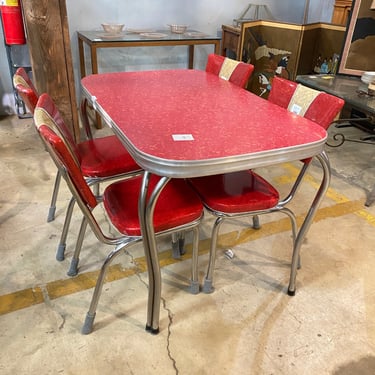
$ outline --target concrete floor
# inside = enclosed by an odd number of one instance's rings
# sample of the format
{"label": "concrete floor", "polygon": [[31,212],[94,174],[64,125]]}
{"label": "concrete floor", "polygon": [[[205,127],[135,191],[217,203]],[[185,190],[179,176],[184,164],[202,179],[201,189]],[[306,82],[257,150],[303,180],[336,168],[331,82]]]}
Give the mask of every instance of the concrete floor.
{"label": "concrete floor", "polygon": [[[112,267],[99,304],[93,333],[84,337],[80,331],[93,291],[92,286],[103,258],[111,249],[99,244],[90,232],[85,240],[79,277],[70,279],[66,274],[79,224],[77,209],[68,242],[67,259],[62,262],[55,261],[55,252],[63,221],[65,209],[70,196],[63,182],[60,191],[55,221],[47,224],[46,220],[55,172],[55,167],[39,141],[30,119],[0,118],[0,253],[0,374],[182,374],[351,375],[375,373],[375,251],[373,245],[375,218],[375,205],[369,208],[364,206],[366,195],[375,183],[374,162],[375,148],[371,145],[347,143],[338,148],[328,148],[333,174],[331,186],[302,247],[302,269],[298,271],[296,296],[290,298],[286,293],[288,283],[291,242],[290,231],[283,216],[271,215],[262,217],[262,230],[256,231],[247,226],[248,222],[223,224],[215,273],[215,293],[191,295],[186,292],[190,269],[190,251],[179,262],[170,258],[169,241],[160,243],[163,282],[160,333],[153,336],[145,331],[147,298],[147,275],[141,246],[132,249]],[[320,169],[314,162],[292,207],[299,214],[305,213],[319,181]],[[285,192],[297,171],[297,164],[284,164],[274,168],[257,170]],[[200,281],[207,264],[208,238],[212,219],[207,213],[204,221],[200,249]],[[236,256],[230,261],[223,254],[229,246]],[[359,133],[354,128],[344,132]]]}

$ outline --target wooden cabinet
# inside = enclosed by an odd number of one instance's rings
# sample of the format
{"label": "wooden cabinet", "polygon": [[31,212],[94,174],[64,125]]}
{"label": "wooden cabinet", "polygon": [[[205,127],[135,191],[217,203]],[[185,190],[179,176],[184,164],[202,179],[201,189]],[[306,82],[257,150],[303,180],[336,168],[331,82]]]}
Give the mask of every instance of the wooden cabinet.
{"label": "wooden cabinet", "polygon": [[27,1],[22,1],[22,5],[27,34],[27,41],[29,48],[33,77],[36,87],[40,93],[48,93],[53,99],[67,124],[71,129],[76,138],[79,139],[79,125],[72,60],[66,5],[65,0],[29,0]]}
{"label": "wooden cabinet", "polygon": [[240,39],[241,30],[239,27],[235,27],[227,25],[222,25],[222,47],[221,54],[224,56],[228,56],[234,58],[239,59],[241,54],[240,51],[240,45],[241,37]]}
{"label": "wooden cabinet", "polygon": [[350,12],[352,4],[352,0],[336,0],[334,5],[334,9],[331,23],[332,22],[333,24],[342,25],[346,26]]}

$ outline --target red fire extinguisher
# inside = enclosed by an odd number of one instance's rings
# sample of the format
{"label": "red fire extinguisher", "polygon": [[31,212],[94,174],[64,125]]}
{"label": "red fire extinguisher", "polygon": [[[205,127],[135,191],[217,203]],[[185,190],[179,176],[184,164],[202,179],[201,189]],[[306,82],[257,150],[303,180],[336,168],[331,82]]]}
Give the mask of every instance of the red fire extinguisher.
{"label": "red fire extinguisher", "polygon": [[26,42],[24,27],[21,8],[19,0],[0,0],[0,8],[2,20],[3,30],[4,31],[5,43],[10,45],[17,44],[25,44]]}

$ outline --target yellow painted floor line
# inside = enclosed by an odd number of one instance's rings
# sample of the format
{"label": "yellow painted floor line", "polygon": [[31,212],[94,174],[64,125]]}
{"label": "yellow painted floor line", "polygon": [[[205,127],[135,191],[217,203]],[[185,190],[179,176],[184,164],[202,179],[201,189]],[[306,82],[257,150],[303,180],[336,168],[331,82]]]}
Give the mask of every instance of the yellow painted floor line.
{"label": "yellow painted floor line", "polygon": [[44,301],[44,297],[41,289],[38,286],[37,288],[21,290],[7,295],[0,296],[0,315],[15,311],[29,307],[33,305],[43,303]]}
{"label": "yellow painted floor line", "polygon": [[[45,285],[23,290],[0,296],[0,315],[6,314],[38,304],[43,303],[46,297],[51,300],[92,288],[94,287],[100,270],[96,271],[83,273],[73,278],[51,281]],[[219,236],[219,244],[223,245],[228,242],[232,246],[290,230],[290,224],[288,218],[278,220],[263,224],[261,230],[255,230],[251,228],[246,228],[240,231],[235,231],[223,234]],[[319,221],[331,217],[337,217],[349,214],[355,213],[362,208],[362,201],[340,203],[330,207],[323,208],[318,211],[314,221]],[[133,268],[123,268],[117,264],[109,267],[106,278],[106,282],[109,282],[129,277],[137,273],[142,273],[147,271],[145,257],[134,258],[134,262],[137,266]],[[164,267],[181,261],[171,257],[171,250],[166,250],[159,254],[160,267]],[[206,254],[209,250],[210,239],[200,240],[199,249],[200,255]],[[191,258],[191,245],[186,245],[186,254],[182,257],[182,261]],[[298,217],[296,221],[301,222],[304,217]]]}
{"label": "yellow painted floor line", "polygon": [[[371,225],[375,227],[375,216],[366,210],[364,203],[366,202],[362,202],[361,208],[354,214],[366,221]],[[335,202],[348,202],[351,200],[342,194],[331,188],[329,188],[326,194],[326,198],[333,200]],[[287,163],[282,166],[289,171],[290,176],[290,182],[293,182],[300,170],[290,163]],[[320,188],[319,187],[319,182],[314,179],[311,175],[307,174],[305,177],[304,182],[307,182],[316,189]]]}
{"label": "yellow painted floor line", "polygon": [[[6,314],[38,304],[42,303],[47,299],[51,300],[92,288],[94,287],[100,270],[83,273],[74,278],[58,280],[50,282],[45,285],[27,289],[0,296],[0,315]],[[319,209],[314,219],[314,223],[329,218],[339,217],[350,214],[354,214],[365,220],[370,224],[375,226],[375,217],[368,212],[364,207],[364,202],[360,201],[351,201],[343,195],[329,188],[326,197],[337,203],[332,206],[324,207]],[[290,223],[288,218],[284,218],[279,220],[263,224],[261,230],[255,230],[250,227],[242,230],[219,235],[219,244],[229,244],[232,246],[290,230]],[[110,266],[106,277],[106,282],[118,280],[129,277],[137,273],[142,273],[147,271],[145,257],[140,257],[133,260],[137,267],[125,269],[118,265]],[[171,258],[171,249],[158,254],[161,268],[181,261]],[[298,168],[289,163],[282,166],[291,174],[290,181],[294,181],[293,179],[299,172]],[[210,239],[200,240],[199,249],[200,255],[207,253],[209,250]],[[319,188],[319,182],[309,175],[305,175],[305,181],[315,188]],[[186,245],[187,253],[181,258],[184,260],[191,258],[191,245]],[[296,217],[299,224],[303,221],[303,217]]]}

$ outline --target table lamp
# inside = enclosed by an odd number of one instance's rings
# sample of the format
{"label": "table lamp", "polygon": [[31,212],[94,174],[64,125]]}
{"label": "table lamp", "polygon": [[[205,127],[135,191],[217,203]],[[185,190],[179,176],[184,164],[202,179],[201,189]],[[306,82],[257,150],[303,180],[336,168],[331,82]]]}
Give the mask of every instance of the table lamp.
{"label": "table lamp", "polygon": [[371,5],[370,8],[370,9],[375,10],[375,0],[373,0]]}

